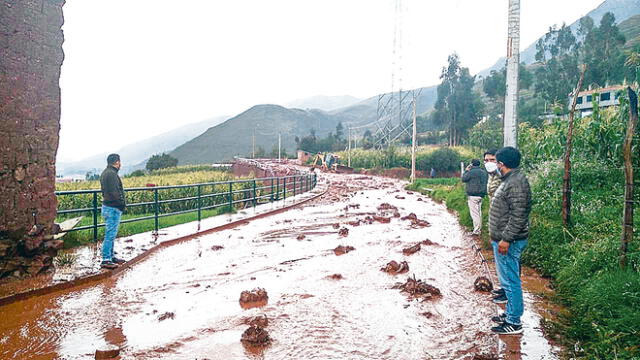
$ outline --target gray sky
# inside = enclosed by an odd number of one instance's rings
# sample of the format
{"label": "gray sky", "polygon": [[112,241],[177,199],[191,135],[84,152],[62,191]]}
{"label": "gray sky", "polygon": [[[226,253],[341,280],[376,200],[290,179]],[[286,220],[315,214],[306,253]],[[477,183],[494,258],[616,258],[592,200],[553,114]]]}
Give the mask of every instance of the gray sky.
{"label": "gray sky", "polygon": [[[59,161],[74,161],[102,152],[114,151],[123,146],[186,124],[223,114],[235,115],[253,105],[268,103],[284,104],[292,100],[317,95],[350,95],[363,98],[391,90],[394,58],[402,70],[396,70],[395,87],[410,88],[437,84],[441,69],[450,53],[457,51],[463,64],[476,73],[490,66],[506,52],[507,0],[402,0],[402,50],[394,56],[395,0],[184,0],[179,2],[163,0],[67,0],[64,9],[65,58],[61,74],[62,108]],[[523,49],[542,35],[554,24],[571,23],[599,5],[603,0],[521,0],[521,45]]]}

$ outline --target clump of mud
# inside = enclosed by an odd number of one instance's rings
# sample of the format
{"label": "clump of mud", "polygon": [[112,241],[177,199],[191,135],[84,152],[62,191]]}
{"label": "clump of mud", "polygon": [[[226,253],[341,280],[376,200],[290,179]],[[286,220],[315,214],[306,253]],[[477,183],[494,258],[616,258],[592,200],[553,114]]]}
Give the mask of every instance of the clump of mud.
{"label": "clump of mud", "polygon": [[476,291],[485,292],[489,292],[493,290],[493,285],[492,283],[487,277],[483,276],[479,276],[474,282],[474,287]]}
{"label": "clump of mud", "polygon": [[374,221],[376,221],[382,223],[390,223],[391,219],[392,218],[381,216],[373,215],[372,217]]}
{"label": "clump of mud", "polygon": [[405,256],[411,255],[419,251],[420,251],[421,248],[420,243],[417,244],[410,247],[404,248],[402,251]]}
{"label": "clump of mud", "polygon": [[300,234],[295,238],[300,241],[301,240],[305,239],[306,236],[304,234]]}
{"label": "clump of mud", "polygon": [[411,227],[415,228],[424,227],[430,226],[430,223],[424,220],[418,219],[417,215],[414,213],[410,213],[410,214],[406,216],[401,218],[401,220],[410,220],[411,222]]}
{"label": "clump of mud", "polygon": [[381,272],[382,271],[392,274],[400,274],[405,273],[409,271],[409,267],[407,262],[403,261],[399,263],[393,260],[388,263],[387,263],[385,267],[381,268]]}
{"label": "clump of mud", "polygon": [[387,203],[381,203],[377,208],[379,211],[390,210],[396,211],[398,210],[397,207]]}
{"label": "clump of mud", "polygon": [[245,325],[253,326],[262,328],[266,328],[269,324],[269,321],[266,315],[267,314],[264,314],[259,316],[251,317],[244,319],[244,320]]}
{"label": "clump of mud", "polygon": [[261,288],[256,288],[250,291],[242,291],[239,302],[243,303],[260,302],[268,301],[268,295],[265,289]]}
{"label": "clump of mud", "polygon": [[434,242],[429,239],[424,239],[420,244],[427,246],[439,246],[439,244]]}
{"label": "clump of mud", "polygon": [[216,251],[224,249],[224,247],[220,245],[213,245],[211,248],[211,250]]}
{"label": "clump of mud", "polygon": [[161,315],[158,317],[158,321],[163,321],[168,319],[172,319],[173,320],[175,318],[175,314],[172,312],[165,312],[165,313]]}
{"label": "clump of mud", "polygon": [[271,340],[267,331],[263,328],[255,325],[251,325],[241,336],[241,342],[248,345],[257,346],[263,346],[269,344]]}
{"label": "clump of mud", "polygon": [[343,278],[343,276],[341,274],[337,273],[335,274],[333,274],[327,277],[328,278],[334,280],[342,280]]}
{"label": "clump of mud", "polygon": [[354,226],[359,226],[360,224],[360,220],[354,220],[356,221],[351,221],[347,223],[348,225],[352,226],[356,227]]}
{"label": "clump of mud", "polygon": [[349,232],[349,229],[347,228],[341,228],[338,232],[338,234],[343,237],[344,237],[348,236]]}
{"label": "clump of mud", "polygon": [[337,255],[342,255],[355,250],[355,248],[351,246],[346,246],[340,245],[333,250],[336,256]]}
{"label": "clump of mud", "polygon": [[432,298],[430,297],[440,296],[441,294],[440,290],[434,286],[430,285],[425,282],[421,280],[416,280],[415,274],[413,278],[409,277],[405,283],[397,283],[393,288],[399,289],[413,297],[417,298],[419,297],[427,299]]}
{"label": "clump of mud", "polygon": [[404,196],[396,195],[395,198],[398,199],[402,200],[406,198]]}
{"label": "clump of mud", "polygon": [[339,223],[335,223],[331,226],[335,229],[336,229],[340,228],[340,224]]}

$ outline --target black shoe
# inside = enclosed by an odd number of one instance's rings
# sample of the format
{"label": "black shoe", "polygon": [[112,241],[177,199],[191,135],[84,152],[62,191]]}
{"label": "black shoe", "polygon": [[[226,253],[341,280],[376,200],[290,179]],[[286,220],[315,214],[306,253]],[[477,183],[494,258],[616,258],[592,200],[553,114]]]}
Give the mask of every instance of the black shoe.
{"label": "black shoe", "polygon": [[504,304],[508,302],[508,300],[505,294],[501,295],[499,295],[494,297],[492,301],[497,304]]}
{"label": "black shoe", "polygon": [[521,334],[523,331],[522,325],[517,325],[511,324],[505,321],[501,324],[495,327],[492,327],[491,330],[495,333],[496,333],[500,335],[510,335]]}
{"label": "black shoe", "polygon": [[491,319],[492,321],[500,324],[506,321],[506,315],[507,314],[503,313],[497,316],[493,316]]}
{"label": "black shoe", "polygon": [[122,264],[126,262],[125,260],[118,258],[117,259],[114,255],[114,257],[112,257],[112,262],[118,264]]}
{"label": "black shoe", "polygon": [[499,288],[491,291],[492,294],[497,296],[502,295],[506,294],[505,293],[505,290],[503,288]]}
{"label": "black shoe", "polygon": [[102,261],[101,266],[101,268],[108,269],[113,270],[111,269],[115,269],[119,266],[117,264],[111,261]]}

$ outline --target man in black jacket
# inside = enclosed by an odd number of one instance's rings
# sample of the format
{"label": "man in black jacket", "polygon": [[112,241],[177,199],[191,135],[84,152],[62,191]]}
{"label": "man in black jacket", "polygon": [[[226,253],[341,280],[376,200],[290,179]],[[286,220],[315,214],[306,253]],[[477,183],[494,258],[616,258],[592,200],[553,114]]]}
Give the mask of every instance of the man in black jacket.
{"label": "man in black jacket", "polygon": [[107,158],[107,166],[101,175],[100,180],[103,197],[102,215],[105,220],[105,235],[102,247],[102,259],[101,268],[115,269],[119,263],[123,263],[124,261],[115,257],[113,249],[122,213],[124,212],[126,204],[125,200],[125,196],[122,183],[118,173],[121,166],[120,157],[118,154],[110,154]]}
{"label": "man in black jacket", "polygon": [[522,333],[522,326],[520,320],[523,313],[523,298],[520,274],[520,260],[522,253],[526,247],[529,233],[529,215],[531,210],[532,196],[528,180],[519,168],[521,157],[520,151],[512,147],[504,147],[495,154],[502,181],[491,200],[489,225],[492,245],[498,254],[496,261],[499,280],[505,292],[507,302],[505,314],[491,318],[492,320],[501,324],[491,329],[496,333],[505,335]]}
{"label": "man in black jacket", "polygon": [[486,171],[480,167],[480,161],[474,158],[468,167],[462,177],[462,181],[466,183],[466,192],[468,196],[468,205],[473,223],[473,230],[472,235],[480,235],[482,224],[482,220],[481,207],[484,196],[487,194],[487,187],[488,175]]}

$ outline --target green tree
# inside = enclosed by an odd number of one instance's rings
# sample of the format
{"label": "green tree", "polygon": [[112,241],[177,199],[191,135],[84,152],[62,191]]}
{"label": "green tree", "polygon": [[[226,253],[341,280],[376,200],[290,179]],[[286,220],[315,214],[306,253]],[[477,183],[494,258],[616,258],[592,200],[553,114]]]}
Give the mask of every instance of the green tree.
{"label": "green tree", "polygon": [[442,69],[441,78],[442,82],[437,89],[437,98],[432,115],[432,119],[436,125],[444,125],[447,129],[449,138],[448,145],[455,145],[460,144],[462,138],[468,129],[476,123],[482,115],[483,110],[483,105],[478,95],[472,90],[475,83],[475,76],[471,76],[468,68],[461,67],[458,55],[454,53],[448,57],[448,65]]}
{"label": "green tree", "polygon": [[165,153],[161,153],[163,154],[158,154],[154,155],[147,161],[146,168],[149,171],[171,167],[174,167],[178,165],[178,159],[175,158]]}
{"label": "green tree", "polygon": [[608,12],[603,15],[598,28],[594,27],[586,34],[583,45],[583,54],[584,62],[587,66],[585,77],[585,84],[595,84],[599,86],[605,86],[609,83],[621,83],[624,78],[624,66],[625,58],[623,48],[626,41],[624,36],[617,27],[614,14]]}

